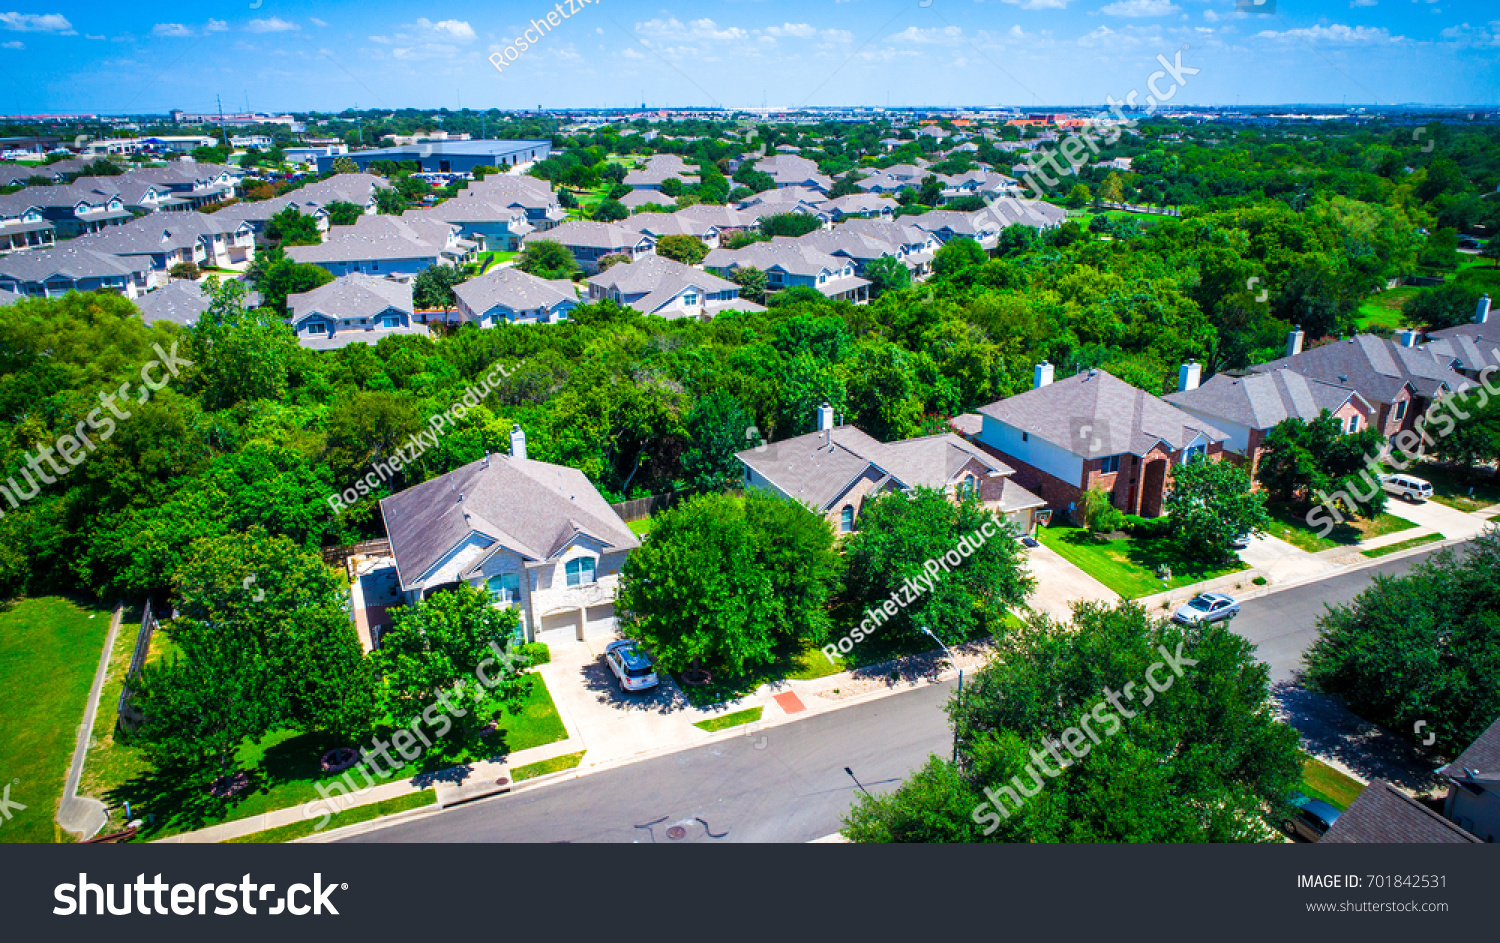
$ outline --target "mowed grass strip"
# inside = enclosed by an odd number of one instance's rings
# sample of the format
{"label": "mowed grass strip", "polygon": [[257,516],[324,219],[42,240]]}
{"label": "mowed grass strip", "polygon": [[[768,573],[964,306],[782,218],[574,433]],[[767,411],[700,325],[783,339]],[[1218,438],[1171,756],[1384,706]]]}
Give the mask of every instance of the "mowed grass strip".
{"label": "mowed grass strip", "polygon": [[755,707],[711,718],[695,723],[694,726],[708,732],[713,732],[755,722],[761,719],[763,707]]}
{"label": "mowed grass strip", "polygon": [[1323,762],[1308,756],[1304,763],[1301,791],[1310,798],[1317,799],[1327,802],[1341,810],[1346,809],[1363,790],[1363,784]]}
{"label": "mowed grass strip", "polygon": [[72,840],[54,822],[80,722],[109,627],[110,611],[58,597],[15,600],[0,612],[0,717],[4,720],[0,739],[0,792],[8,791],[9,801],[26,806],[0,822],[0,842],[48,842]]}
{"label": "mowed grass strip", "polygon": [[[435,804],[437,800],[435,790],[428,789],[389,799],[353,807],[342,811],[330,821],[328,828],[339,828]],[[281,843],[288,842],[315,834],[318,830],[316,826],[322,816],[315,816],[293,823],[228,840],[224,843]]]}
{"label": "mowed grass strip", "polygon": [[1376,558],[1397,552],[1444,540],[1444,536],[1440,533],[1432,533],[1426,535],[1401,541],[1378,548],[1362,551],[1362,555],[1368,558]]}
{"label": "mowed grass strip", "polygon": [[560,772],[578,767],[586,751],[581,751],[518,767],[512,769],[512,778],[514,782],[519,782],[545,775]]}

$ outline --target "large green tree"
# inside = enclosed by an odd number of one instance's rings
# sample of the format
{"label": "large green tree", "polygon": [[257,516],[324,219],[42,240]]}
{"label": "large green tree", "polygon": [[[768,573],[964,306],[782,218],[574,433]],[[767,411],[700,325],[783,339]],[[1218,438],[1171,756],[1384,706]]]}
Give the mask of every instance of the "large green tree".
{"label": "large green tree", "polygon": [[[244,291],[239,282],[210,279],[205,288],[211,299],[209,307],[199,318],[189,333],[190,345],[205,404],[211,408],[222,408],[250,400],[280,397],[287,388],[290,363],[295,354],[297,343],[292,331],[270,307],[247,309],[243,305]],[[276,276],[268,275],[267,282]]]}
{"label": "large green tree", "polygon": [[516,267],[529,274],[548,279],[562,279],[569,278],[579,271],[579,267],[571,252],[565,247],[555,241],[538,239],[527,241],[516,261]]}
{"label": "large green tree", "polygon": [[1228,460],[1212,461],[1201,459],[1175,468],[1172,483],[1165,501],[1165,510],[1170,519],[1173,533],[1189,551],[1211,561],[1232,555],[1231,542],[1240,535],[1261,531],[1270,521],[1264,507],[1266,494],[1252,491],[1249,474]]}

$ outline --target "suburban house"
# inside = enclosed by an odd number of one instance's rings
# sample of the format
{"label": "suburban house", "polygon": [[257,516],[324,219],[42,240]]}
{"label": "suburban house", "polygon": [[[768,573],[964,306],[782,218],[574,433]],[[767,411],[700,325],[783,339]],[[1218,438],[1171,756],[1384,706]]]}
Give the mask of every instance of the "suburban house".
{"label": "suburban house", "polygon": [[84,233],[97,231],[106,226],[121,224],[135,218],[117,192],[102,192],[85,185],[67,184],[57,186],[29,187],[22,191],[30,203],[40,209],[44,218],[54,226],[57,237],[68,238]]}
{"label": "suburban house", "polygon": [[818,409],[816,431],[739,452],[736,457],[744,464],[746,486],[772,491],[809,506],[840,533],[855,531],[862,502],[870,495],[886,491],[926,487],[942,490],[954,499],[970,493],[977,494],[981,502],[1025,533],[1032,529],[1034,512],[1046,502],[1012,481],[1013,469],[951,432],[883,444],[851,425],[834,425],[834,409],[826,403]]}
{"label": "suburban house", "polygon": [[720,230],[717,225],[674,213],[647,213],[635,214],[627,219],[619,221],[618,225],[628,230],[648,235],[658,240],[664,236],[673,235],[684,235],[693,236],[702,240],[711,250],[720,246]]}
{"label": "suburban house", "polygon": [[779,188],[797,187],[815,190],[826,196],[833,185],[832,178],[820,173],[816,162],[810,159],[790,154],[779,153],[773,156],[759,160],[754,166],[755,170],[769,175]]}
{"label": "suburban house", "polygon": [[791,213],[799,213],[817,218],[822,226],[828,226],[834,221],[835,215],[826,205],[826,197],[817,191],[793,187],[752,194],[737,204],[736,209],[756,211],[761,217]]}
{"label": "suburban house", "polygon": [[533,233],[524,242],[547,241],[557,242],[568,249],[586,276],[599,272],[598,261],[605,256],[613,254],[624,255],[633,260],[644,255],[654,254],[655,238],[646,234],[632,231],[616,224],[585,221],[575,221],[565,223],[544,233]]}
{"label": "suburban house", "polygon": [[251,261],[255,255],[254,230],[247,222],[196,212],[176,212],[169,215],[154,215],[79,237],[74,242],[92,249],[137,261],[146,266],[151,275],[150,288],[166,285],[171,267],[180,264],[191,263],[199,266],[224,267]]}
{"label": "suburban house", "polygon": [[773,237],[772,244],[786,242],[808,246],[837,259],[853,262],[855,274],[863,278],[867,266],[875,260],[886,257],[893,258],[905,264],[901,247],[878,237],[839,227],[828,230],[816,230],[799,237]]}
{"label": "suburban house", "polygon": [[634,189],[660,192],[667,180],[675,179],[684,186],[697,182],[698,173],[690,169],[681,157],[673,154],[658,154],[649,158],[644,166],[628,171],[623,182]]}
{"label": "suburban house", "polygon": [[134,299],[147,291],[149,283],[148,266],[142,262],[96,250],[72,243],[66,243],[54,247],[0,256],[0,290],[9,290],[29,297],[60,297],[71,291],[113,291]]}
{"label": "suburban house", "polygon": [[327,241],[319,245],[288,247],[285,254],[296,262],[319,265],[337,276],[353,273],[409,277],[433,265],[454,265],[467,261],[475,244],[459,237],[459,227],[449,222],[430,218],[376,215],[358,217],[354,225],[336,227],[330,231]]}
{"label": "suburban house", "polygon": [[730,207],[706,204],[696,204],[676,211],[673,215],[700,225],[711,225],[717,228],[721,239],[732,234],[757,228],[760,220],[766,214],[756,210],[741,210]]}
{"label": "suburban house", "polygon": [[285,195],[267,200],[237,203],[217,211],[214,215],[246,221],[251,224],[257,234],[261,233],[271,218],[288,207],[295,207],[301,214],[314,217],[320,232],[326,233],[329,229],[326,206],[334,202],[349,203],[361,208],[362,214],[373,215],[376,211],[375,192],[390,186],[384,179],[374,175],[349,173],[336,175],[326,180],[310,183]]}
{"label": "suburban house", "polygon": [[894,219],[894,212],[900,205],[894,201],[869,194],[852,194],[822,202],[818,207],[831,214],[836,222],[853,217],[871,217],[889,220]]}
{"label": "suburban house", "polygon": [[1448,843],[1457,844],[1481,842],[1479,838],[1423,805],[1386,781],[1377,778],[1372,780],[1343,812],[1318,842],[1335,844],[1350,843],[1411,844]]}
{"label": "suburban house", "polygon": [[566,221],[567,215],[548,183],[531,177],[508,174],[492,174],[458,192],[457,201],[475,199],[524,212],[528,223],[537,231],[547,231]]}
{"label": "suburban house", "polygon": [[1015,469],[1016,482],[1042,496],[1051,508],[1073,514],[1084,491],[1098,487],[1110,492],[1113,506],[1126,513],[1149,517],[1160,516],[1174,468],[1199,458],[1219,459],[1228,436],[1215,426],[1095,368],[1055,382],[1053,365],[1044,362],[1035,368],[1033,390],[981,407],[982,426],[976,442]]}
{"label": "suburban house", "polygon": [[[193,325],[210,306],[210,299],[204,292],[201,283],[188,279],[172,279],[165,286],[140,296],[134,301],[143,321],[149,326],[160,321],[167,321],[185,327]],[[259,294],[251,290],[246,295],[244,302],[247,308],[259,306]]]}
{"label": "suburban house", "polygon": [[450,138],[393,147],[353,151],[341,156],[323,155],[316,159],[319,174],[329,172],[337,159],[348,159],[363,171],[373,162],[383,160],[397,162],[416,161],[423,172],[466,173],[478,167],[506,168],[547,159],[551,152],[551,142],[536,140],[456,140]]}
{"label": "suburban house", "polygon": [[1294,330],[1288,339],[1288,356],[1250,368],[1261,373],[1283,369],[1290,370],[1309,378],[1354,389],[1378,412],[1374,424],[1386,438],[1412,425],[1436,398],[1467,388],[1471,382],[1429,353],[1415,348],[1415,334],[1406,331],[1403,344],[1368,334],[1331,342],[1302,351],[1302,331]]}
{"label": "suburban house", "polygon": [[430,208],[403,214],[402,219],[425,218],[446,222],[457,226],[460,237],[475,242],[480,251],[519,251],[522,239],[536,229],[528,220],[524,209],[477,198],[465,200],[449,199]]}
{"label": "suburban house", "polygon": [[796,240],[753,243],[739,250],[715,249],[704,260],[704,269],[727,278],[740,269],[754,267],[766,273],[768,291],[775,292],[798,286],[813,288],[831,299],[863,303],[867,301],[870,282],[855,274],[855,264],[849,259],[835,257]]}
{"label": "suburban house", "polygon": [[1456,760],[1437,770],[1449,782],[1449,789],[1443,813],[1448,819],[1487,842],[1495,842],[1500,835],[1500,719],[1496,719]]}
{"label": "suburban house", "polygon": [[835,231],[847,231],[871,237],[899,247],[900,253],[899,257],[913,273],[914,278],[922,278],[929,274],[937,250],[941,244],[933,234],[914,225],[909,220],[889,221],[874,219],[849,219],[840,224]]}
{"label": "suburban house", "polygon": [[1481,372],[1490,367],[1500,369],[1500,320],[1490,322],[1490,300],[1487,294],[1478,300],[1475,318],[1471,323],[1430,332],[1428,342],[1419,348],[1436,357],[1440,363],[1471,380],[1478,380]]}
{"label": "suburban house", "polygon": [[26,190],[11,194],[0,194],[0,253],[51,246],[55,243],[53,223],[45,218],[42,208],[29,198]]}
{"label": "suburban house", "polygon": [[675,200],[658,191],[638,188],[617,199],[621,204],[633,213],[640,212],[643,208],[650,207],[657,212],[670,211],[675,205]]}
{"label": "suburban house", "polygon": [[990,170],[974,169],[959,175],[949,176],[937,175],[943,186],[941,196],[942,203],[967,196],[1016,197],[1021,196],[1022,189],[1014,178]]}
{"label": "suburban house", "polygon": [[1166,401],[1227,434],[1224,450],[1243,460],[1250,475],[1255,476],[1264,439],[1277,424],[1291,417],[1313,422],[1326,412],[1338,419],[1347,433],[1357,432],[1375,422],[1376,409],[1352,388],[1311,379],[1286,369],[1238,376],[1220,373],[1200,385],[1201,365],[1189,362],[1180,368],[1178,391],[1162,397]]}
{"label": "suburban house", "polygon": [[740,298],[740,286],[721,277],[652,253],[628,264],[617,264],[587,279],[590,301],[610,300],[647,314],[655,314],[666,318],[697,317],[709,318],[724,310],[766,310],[760,306]]}
{"label": "suburban house", "polygon": [[309,292],[287,295],[288,321],[302,346],[320,350],[335,349],[354,343],[373,344],[388,336],[404,334],[428,335],[425,326],[413,323],[412,290],[410,284],[361,274],[348,274]]}
{"label": "suburban house", "polygon": [[616,629],[615,596],[621,569],[630,551],[640,546],[638,538],[579,470],[527,459],[524,432],[514,427],[510,455],[493,454],[380,501],[403,599],[409,604],[464,583],[488,591],[497,607],[517,607],[526,638],[552,644],[612,635]]}
{"label": "suburban house", "polygon": [[459,323],[473,323],[480,327],[491,327],[501,323],[557,323],[567,320],[568,314],[579,304],[577,292],[572,282],[567,280],[551,281],[534,276],[513,267],[503,267],[455,286]]}

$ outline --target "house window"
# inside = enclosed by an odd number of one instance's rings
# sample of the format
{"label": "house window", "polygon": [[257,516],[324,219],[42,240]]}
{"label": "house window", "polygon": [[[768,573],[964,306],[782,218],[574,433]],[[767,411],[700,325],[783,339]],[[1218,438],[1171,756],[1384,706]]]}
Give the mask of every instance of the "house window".
{"label": "house window", "polygon": [[400,317],[395,315],[387,315],[382,318],[380,323],[383,328],[396,328],[400,327],[401,321]]}
{"label": "house window", "polygon": [[698,295],[694,292],[688,292],[683,297],[683,304],[690,306],[698,304]]}
{"label": "house window", "polygon": [[1352,434],[1359,431],[1360,417],[1357,414],[1349,419],[1348,426],[1348,433]]}
{"label": "house window", "polygon": [[511,603],[519,601],[519,576],[515,573],[507,573],[492,577],[487,582],[487,587],[494,602],[499,603]]}
{"label": "house window", "polygon": [[306,333],[310,335],[326,335],[328,326],[320,322],[313,322],[308,325]]}
{"label": "house window", "polygon": [[1190,464],[1199,457],[1206,455],[1207,445],[1196,445],[1185,448],[1183,454],[1182,464],[1186,465]]}
{"label": "house window", "polygon": [[1408,401],[1402,401],[1396,405],[1395,418],[1397,421],[1404,420],[1407,413]]}
{"label": "house window", "polygon": [[1025,442],[1029,441],[1029,433],[1022,430],[1021,435],[1021,441]]}
{"label": "house window", "polygon": [[979,483],[976,476],[969,474],[964,477],[959,483],[957,489],[957,495],[961,498],[971,496],[977,496],[979,489]]}
{"label": "house window", "polygon": [[1106,474],[1118,473],[1120,467],[1121,457],[1119,454],[1105,457],[1101,462],[1101,473]]}
{"label": "house window", "polygon": [[841,509],[840,516],[840,531],[843,533],[850,533],[854,528],[854,510],[852,506],[846,505]]}
{"label": "house window", "polygon": [[591,584],[595,582],[595,560],[590,557],[581,557],[568,561],[565,566],[566,586],[575,586]]}

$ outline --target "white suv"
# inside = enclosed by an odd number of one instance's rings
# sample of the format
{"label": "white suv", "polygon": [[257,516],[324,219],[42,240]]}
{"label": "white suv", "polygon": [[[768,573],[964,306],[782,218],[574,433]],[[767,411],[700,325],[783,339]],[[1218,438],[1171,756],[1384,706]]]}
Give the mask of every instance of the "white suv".
{"label": "white suv", "polygon": [[1381,482],[1384,490],[1409,502],[1414,503],[1431,499],[1434,493],[1433,486],[1426,480],[1403,474],[1382,475]]}

